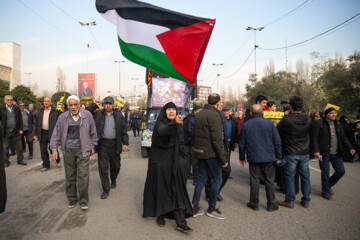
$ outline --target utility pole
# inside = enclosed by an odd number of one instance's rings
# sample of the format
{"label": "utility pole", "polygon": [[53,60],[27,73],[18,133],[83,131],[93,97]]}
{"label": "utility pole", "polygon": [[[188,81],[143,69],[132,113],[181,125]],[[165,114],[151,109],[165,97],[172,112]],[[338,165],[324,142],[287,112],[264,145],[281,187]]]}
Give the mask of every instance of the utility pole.
{"label": "utility pole", "polygon": [[84,22],[79,21],[79,24],[82,26],[86,26],[86,37],[87,41],[86,54],[86,72],[88,72],[88,51],[89,45],[88,36],[89,26],[94,26],[96,25],[96,21],[84,23]]}

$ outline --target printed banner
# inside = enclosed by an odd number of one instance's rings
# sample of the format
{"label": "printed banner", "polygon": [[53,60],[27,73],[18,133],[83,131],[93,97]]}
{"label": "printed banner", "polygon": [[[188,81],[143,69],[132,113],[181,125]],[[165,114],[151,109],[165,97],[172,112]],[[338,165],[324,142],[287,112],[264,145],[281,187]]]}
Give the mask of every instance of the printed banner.
{"label": "printed banner", "polygon": [[95,99],[95,88],[96,74],[94,73],[79,73],[78,76],[78,95],[81,100],[84,97],[92,97],[92,99]]}
{"label": "printed banner", "polygon": [[334,107],[337,112],[339,111],[340,107],[329,103],[325,106],[328,107],[329,106]]}
{"label": "printed banner", "polygon": [[[169,102],[173,102],[176,106],[180,108],[184,107],[185,102],[190,92],[190,86],[181,81],[171,78],[152,78],[152,92],[151,103],[152,107],[162,107]],[[189,108],[189,102],[186,107]]]}

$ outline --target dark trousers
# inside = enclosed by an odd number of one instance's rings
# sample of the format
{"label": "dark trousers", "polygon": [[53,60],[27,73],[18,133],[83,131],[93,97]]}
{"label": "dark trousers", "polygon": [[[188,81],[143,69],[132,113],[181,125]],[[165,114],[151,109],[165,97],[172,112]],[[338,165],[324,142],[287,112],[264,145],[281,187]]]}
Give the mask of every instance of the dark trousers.
{"label": "dark trousers", "polygon": [[139,129],[140,131],[139,126],[138,124],[133,124],[132,129],[133,129],[134,137],[136,137],[136,133],[137,131],[137,136],[139,136]]}
{"label": "dark trousers", "polygon": [[[50,167],[50,163],[48,149],[52,155],[52,152],[50,148],[49,147],[50,138],[49,137],[49,131],[47,130],[42,130],[41,133],[40,147],[42,162],[43,160],[43,168],[48,168]],[[58,159],[55,161],[60,162],[60,157],[58,153]]]}
{"label": "dark trousers", "polygon": [[273,162],[268,162],[266,163],[249,163],[250,181],[250,204],[254,206],[258,206],[259,202],[260,175],[263,175],[265,183],[266,194],[267,200],[267,205],[269,206],[274,205],[276,204],[275,199],[274,176],[275,178],[275,167]]}
{"label": "dark trousers", "polygon": [[114,140],[101,139],[99,143],[98,158],[98,165],[99,173],[103,190],[105,192],[109,192],[110,190],[109,173],[109,164],[110,166],[110,179],[112,184],[115,184],[121,167],[120,156],[121,155],[116,152],[116,142],[115,138]]}
{"label": "dark trousers", "polygon": [[15,153],[15,148],[13,140],[11,139],[9,143],[9,145],[11,153],[12,154],[14,155]]}
{"label": "dark trousers", "polygon": [[184,148],[185,152],[187,156],[188,164],[189,162],[188,174],[192,173],[193,175],[193,181],[197,181],[198,175],[198,161],[196,157],[194,152],[193,147],[185,145]]}
{"label": "dark trousers", "polygon": [[28,131],[24,131],[22,135],[21,136],[23,144],[22,146],[24,151],[25,149],[26,151],[26,147],[24,145],[25,141],[28,146],[29,152],[29,156],[33,156],[33,133]]}
{"label": "dark trousers", "polygon": [[[322,161],[319,161],[321,172],[322,194],[327,194],[329,193],[329,189],[335,185],[342,177],[345,173],[345,170],[343,162],[341,157],[335,154],[335,155],[331,154],[330,156],[322,158]],[[330,162],[335,171],[333,175],[329,178],[330,172],[330,165],[329,167]]]}
{"label": "dark trousers", "polygon": [[23,153],[21,140],[21,136],[20,134],[16,134],[13,132],[6,132],[2,139],[3,155],[4,163],[10,163],[9,160],[9,156],[8,154],[9,150],[9,146],[10,140],[13,140],[17,157],[17,162],[19,163],[23,161]]}
{"label": "dark trousers", "polygon": [[88,203],[89,198],[88,194],[89,178],[89,161],[90,157],[83,157],[81,148],[77,149],[65,149],[64,160],[64,164],[66,180],[66,194],[69,201],[75,201],[79,200],[79,203]]}
{"label": "dark trousers", "polygon": [[[231,151],[224,150],[228,161],[228,165],[226,168],[222,168],[222,182],[220,188],[219,193],[219,195],[221,191],[223,187],[224,187],[230,176],[231,170],[230,159],[231,155]],[[210,188],[212,180],[212,178],[211,173],[208,173],[209,178],[205,186],[205,192],[206,198],[208,198],[210,193]]]}

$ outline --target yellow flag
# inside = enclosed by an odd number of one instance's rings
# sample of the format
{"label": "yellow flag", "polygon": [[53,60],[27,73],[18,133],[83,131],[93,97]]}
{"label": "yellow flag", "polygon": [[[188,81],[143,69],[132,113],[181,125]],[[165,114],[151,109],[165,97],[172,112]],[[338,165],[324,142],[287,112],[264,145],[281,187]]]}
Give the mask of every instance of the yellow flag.
{"label": "yellow flag", "polygon": [[282,119],[284,116],[284,112],[271,112],[265,111],[264,113],[263,111],[263,116],[264,118],[275,119]]}
{"label": "yellow flag", "polygon": [[329,106],[334,107],[337,112],[339,111],[340,107],[329,103],[325,106],[328,107]]}

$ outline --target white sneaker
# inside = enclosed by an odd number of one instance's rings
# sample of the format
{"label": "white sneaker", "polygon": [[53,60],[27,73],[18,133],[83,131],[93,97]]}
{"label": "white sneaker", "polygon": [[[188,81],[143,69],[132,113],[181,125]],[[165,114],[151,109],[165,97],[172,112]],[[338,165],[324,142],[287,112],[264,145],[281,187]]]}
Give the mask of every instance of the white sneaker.
{"label": "white sneaker", "polygon": [[207,216],[212,217],[218,219],[226,219],[226,215],[225,214],[220,212],[219,209],[215,209],[211,212],[207,211],[206,214]]}

